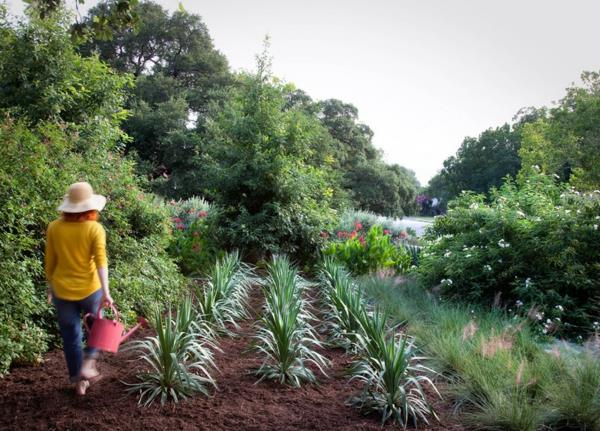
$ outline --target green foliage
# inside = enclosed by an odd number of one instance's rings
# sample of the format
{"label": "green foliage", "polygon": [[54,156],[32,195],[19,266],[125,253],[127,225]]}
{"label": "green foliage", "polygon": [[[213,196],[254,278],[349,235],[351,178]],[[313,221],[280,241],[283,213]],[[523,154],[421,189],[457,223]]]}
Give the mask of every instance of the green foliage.
{"label": "green foliage", "polygon": [[547,176],[536,174],[521,179],[519,185],[508,180],[499,191],[493,193],[491,202],[486,204],[482,195],[464,194],[452,204],[447,216],[436,218],[428,237],[429,242],[421,255],[420,275],[428,286],[440,285],[442,296],[490,305],[494,303],[522,311],[536,305],[538,320],[545,320],[544,332],[572,336],[589,333],[600,306],[599,290],[600,248],[600,197],[597,193],[584,194],[558,186]]}
{"label": "green foliage", "polygon": [[216,233],[216,224],[219,218],[218,210],[202,198],[192,198],[182,201],[172,201],[167,204],[171,210],[172,230],[172,237],[168,249],[171,256],[177,260],[182,271],[186,274],[200,274],[205,273],[215,260],[224,253],[218,249],[218,241]]}
{"label": "green foliage", "polygon": [[402,245],[396,246],[392,241],[389,234],[385,233],[381,227],[376,225],[370,228],[366,234],[361,232],[362,226],[358,222],[355,227],[356,229],[350,233],[344,241],[338,242],[330,242],[323,250],[324,256],[333,256],[345,265],[353,274],[364,274],[380,270],[390,269],[400,274],[405,272],[409,267],[413,259]]}
{"label": "green foliage", "polygon": [[138,373],[137,377],[141,382],[128,384],[127,392],[139,394],[139,404],[147,407],[160,397],[161,406],[165,404],[168,399],[172,398],[174,402],[190,397],[199,392],[208,397],[210,385],[216,387],[215,381],[210,374],[210,369],[215,367],[212,357],[212,349],[216,348],[212,341],[211,335],[198,322],[198,318],[194,315],[190,299],[181,302],[174,319],[169,311],[167,316],[163,316],[162,310],[156,310],[154,317],[153,325],[157,336],[147,337],[142,340],[134,341],[127,346],[125,350],[132,350],[136,352],[140,361],[147,367],[144,371]]}
{"label": "green foliage", "polygon": [[56,332],[52,309],[46,302],[46,289],[42,265],[45,231],[48,223],[58,216],[56,209],[70,183],[88,180],[97,192],[108,196],[108,202],[101,221],[106,229],[112,294],[127,320],[133,320],[135,314],[148,311],[151,303],[177,299],[185,284],[176,267],[164,250],[168,241],[168,215],[166,208],[141,191],[142,182],[134,175],[134,164],[116,151],[122,134],[117,124],[122,115],[123,88],[128,79],[117,76],[95,58],[81,59],[70,46],[68,31],[63,21],[47,21],[31,18],[30,22],[14,26],[2,20],[0,27],[0,68],[2,72],[2,120],[0,124],[0,321],[6,322],[0,336],[0,374],[5,373],[12,362],[37,361]]}
{"label": "green foliage", "polygon": [[592,190],[600,188],[600,159],[597,144],[600,133],[599,121],[600,115],[600,75],[596,72],[584,72],[582,76],[583,86],[569,88],[565,96],[556,107],[548,110],[547,114],[533,123],[526,126],[523,135],[523,144],[519,154],[522,159],[524,172],[528,172],[535,165],[540,166],[545,173],[557,175],[562,181],[568,181],[580,190]]}
{"label": "green foliage", "polygon": [[528,321],[496,311],[491,312],[477,307],[440,302],[430,293],[420,288],[411,280],[398,286],[392,279],[371,278],[360,280],[367,295],[378,304],[385,307],[392,316],[406,321],[405,332],[415,334],[425,352],[447,378],[447,390],[454,402],[462,423],[484,430],[598,429],[598,380],[600,376],[600,360],[590,351],[577,352],[571,348],[560,347],[558,343],[552,348],[538,344]]}
{"label": "green foliage", "polygon": [[309,313],[307,301],[303,297],[303,293],[306,287],[306,282],[298,275],[297,271],[285,257],[275,257],[268,267],[268,276],[264,283],[265,304],[262,318],[258,323],[258,332],[255,336],[256,340],[255,350],[264,355],[265,359],[256,372],[260,380],[267,379],[277,380],[282,384],[288,384],[298,388],[304,381],[315,382],[316,378],[313,372],[306,364],[311,364],[315,366],[324,374],[323,370],[328,364],[328,360],[314,349],[322,346],[309,322],[317,319]]}

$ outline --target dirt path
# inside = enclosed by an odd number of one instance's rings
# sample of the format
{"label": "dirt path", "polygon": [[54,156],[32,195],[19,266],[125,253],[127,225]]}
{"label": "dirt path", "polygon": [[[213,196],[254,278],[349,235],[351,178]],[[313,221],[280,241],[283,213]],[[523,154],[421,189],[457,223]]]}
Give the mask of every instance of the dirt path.
{"label": "dirt path", "polygon": [[[223,351],[216,354],[216,362],[221,372],[214,375],[219,387],[210,398],[199,396],[178,404],[168,403],[162,408],[158,403],[146,409],[138,408],[136,396],[126,396],[121,379],[133,383],[136,363],[130,354],[106,355],[100,365],[104,378],[89,390],[88,395],[81,398],[75,396],[65,377],[65,366],[61,351],[50,352],[42,366],[18,368],[0,382],[0,430],[46,430],[50,429],[71,430],[209,430],[213,431],[226,430],[382,430],[377,416],[366,417],[344,403],[349,396],[360,389],[359,384],[349,384],[344,372],[351,359],[338,350],[328,349],[323,352],[334,364],[328,371],[328,377],[320,376],[321,385],[308,385],[298,389],[282,387],[274,383],[264,382],[257,384],[251,370],[259,365],[261,359],[257,355],[244,353],[252,341],[252,319],[242,323],[239,337],[220,339],[220,346]],[[448,405],[438,403],[437,409],[441,414],[443,425],[438,424],[430,428],[418,428],[424,430],[464,430],[447,418]],[[261,300],[259,292],[253,292],[251,301],[255,317]],[[399,426],[385,426],[385,430],[401,430]]]}

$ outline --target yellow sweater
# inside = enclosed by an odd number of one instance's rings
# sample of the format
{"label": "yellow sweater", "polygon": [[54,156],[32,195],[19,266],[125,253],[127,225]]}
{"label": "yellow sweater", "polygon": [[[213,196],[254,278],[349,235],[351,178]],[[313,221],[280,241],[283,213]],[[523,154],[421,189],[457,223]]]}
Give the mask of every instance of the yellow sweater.
{"label": "yellow sweater", "polygon": [[107,268],[106,250],[106,234],[101,224],[95,221],[69,222],[58,219],[48,224],[45,253],[45,268],[46,278],[51,285],[55,296],[61,299],[70,300],[80,300],[95,292],[101,287],[96,268]]}

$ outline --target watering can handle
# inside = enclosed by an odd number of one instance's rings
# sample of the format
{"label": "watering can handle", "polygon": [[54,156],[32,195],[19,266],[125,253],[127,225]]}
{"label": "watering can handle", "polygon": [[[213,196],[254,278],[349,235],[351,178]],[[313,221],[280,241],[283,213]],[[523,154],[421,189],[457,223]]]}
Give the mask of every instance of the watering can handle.
{"label": "watering can handle", "polygon": [[[97,311],[96,316],[97,319],[101,319],[101,312],[105,305],[109,305],[113,312],[115,317],[114,321],[119,321],[119,314],[116,308],[113,304],[108,303],[108,301],[103,301],[99,306]],[[87,322],[87,318],[92,315],[92,313],[88,313],[84,315],[83,320],[83,324],[85,328],[88,333],[90,332],[90,329]]]}

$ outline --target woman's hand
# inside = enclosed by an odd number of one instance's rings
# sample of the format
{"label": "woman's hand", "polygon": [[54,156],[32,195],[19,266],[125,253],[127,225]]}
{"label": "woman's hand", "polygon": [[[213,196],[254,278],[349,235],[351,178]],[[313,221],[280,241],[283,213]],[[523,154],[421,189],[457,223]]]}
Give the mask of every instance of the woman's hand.
{"label": "woman's hand", "polygon": [[111,296],[110,293],[106,292],[103,292],[102,300],[102,304],[106,304],[110,306],[114,305],[114,301]]}

